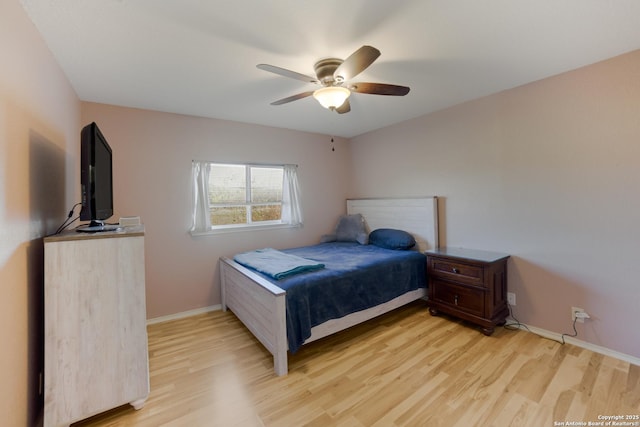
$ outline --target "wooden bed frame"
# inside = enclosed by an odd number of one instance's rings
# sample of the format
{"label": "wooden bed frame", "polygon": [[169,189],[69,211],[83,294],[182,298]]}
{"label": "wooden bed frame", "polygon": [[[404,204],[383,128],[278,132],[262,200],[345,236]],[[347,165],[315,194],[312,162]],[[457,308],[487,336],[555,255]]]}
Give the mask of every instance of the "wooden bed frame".
{"label": "wooden bed frame", "polygon": [[[249,269],[244,267],[227,257],[221,257],[220,262],[222,311],[229,309],[235,314],[274,357],[274,367],[276,375],[286,375],[288,371],[287,359],[288,343],[287,345],[285,291]],[[423,197],[425,198],[385,199],[347,199],[347,214],[361,213],[366,220],[369,231],[379,228],[392,228],[405,230],[414,236],[420,251],[438,247],[438,210],[437,197]],[[336,319],[331,320],[312,328],[312,334],[305,344],[343,330],[378,316],[415,300],[426,296],[426,289],[418,289],[398,297],[386,303]]]}

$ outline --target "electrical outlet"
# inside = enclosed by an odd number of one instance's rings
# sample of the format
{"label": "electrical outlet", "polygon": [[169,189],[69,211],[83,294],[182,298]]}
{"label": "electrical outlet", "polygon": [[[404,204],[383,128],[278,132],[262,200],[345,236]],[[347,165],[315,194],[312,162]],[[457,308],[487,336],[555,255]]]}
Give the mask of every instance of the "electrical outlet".
{"label": "electrical outlet", "polygon": [[578,322],[579,323],[584,323],[584,319],[589,317],[589,316],[583,308],[575,307],[571,307],[571,321],[573,322],[574,320]]}
{"label": "electrical outlet", "polygon": [[516,297],[515,293],[511,292],[508,292],[507,295],[507,301],[510,306],[515,306],[516,304]]}

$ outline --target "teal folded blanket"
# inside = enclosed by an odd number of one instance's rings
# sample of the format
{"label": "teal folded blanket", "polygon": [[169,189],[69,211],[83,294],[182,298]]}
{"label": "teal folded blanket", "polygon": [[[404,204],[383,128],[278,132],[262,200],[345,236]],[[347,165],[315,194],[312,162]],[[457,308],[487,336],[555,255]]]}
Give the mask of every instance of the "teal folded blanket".
{"label": "teal folded blanket", "polygon": [[270,248],[266,248],[234,255],[234,260],[240,264],[258,271],[277,280],[296,274],[322,269],[325,265],[308,259],[286,253]]}

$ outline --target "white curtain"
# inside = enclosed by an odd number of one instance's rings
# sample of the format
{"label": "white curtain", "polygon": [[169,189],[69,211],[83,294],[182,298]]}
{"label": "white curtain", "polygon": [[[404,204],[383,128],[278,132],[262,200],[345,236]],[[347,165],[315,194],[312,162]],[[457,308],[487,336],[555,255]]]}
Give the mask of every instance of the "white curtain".
{"label": "white curtain", "polygon": [[210,165],[208,162],[192,161],[192,193],[193,207],[191,232],[200,232],[209,230],[211,226],[208,197],[208,185],[210,170]]}
{"label": "white curtain", "polygon": [[302,226],[303,222],[303,218],[300,194],[300,189],[297,177],[297,165],[284,165],[283,201],[282,206],[282,220],[284,223],[296,226]]}

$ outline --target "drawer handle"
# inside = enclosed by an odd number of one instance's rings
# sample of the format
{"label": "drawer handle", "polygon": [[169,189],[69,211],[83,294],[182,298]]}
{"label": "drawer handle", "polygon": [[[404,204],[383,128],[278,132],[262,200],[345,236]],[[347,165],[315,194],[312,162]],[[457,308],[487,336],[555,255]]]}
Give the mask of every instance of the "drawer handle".
{"label": "drawer handle", "polygon": [[452,267],[452,272],[456,274],[457,274],[461,271],[459,269],[454,267],[453,269]]}
{"label": "drawer handle", "polygon": [[454,298],[454,302],[457,307],[458,305],[458,295],[455,295]]}

